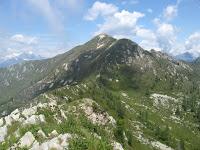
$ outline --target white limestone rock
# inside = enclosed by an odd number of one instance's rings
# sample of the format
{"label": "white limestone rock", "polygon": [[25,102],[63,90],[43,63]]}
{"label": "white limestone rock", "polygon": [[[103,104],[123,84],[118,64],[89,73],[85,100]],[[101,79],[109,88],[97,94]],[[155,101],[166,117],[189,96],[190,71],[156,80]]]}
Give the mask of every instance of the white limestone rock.
{"label": "white limestone rock", "polygon": [[155,142],[151,142],[151,145],[154,147],[159,149],[160,150],[174,150],[172,148],[167,146],[168,145],[163,144],[158,141],[153,141]]}
{"label": "white limestone rock", "polygon": [[126,93],[122,92],[121,95],[125,97],[129,97],[128,96]]}
{"label": "white limestone rock", "polygon": [[121,144],[115,141],[114,140],[112,144],[113,146],[113,150],[124,150]]}
{"label": "white limestone rock", "polygon": [[35,107],[32,107],[25,109],[22,111],[22,115],[27,118],[28,118],[33,115],[37,112],[37,106],[33,106]]}
{"label": "white limestone rock", "polygon": [[7,126],[5,125],[2,127],[0,127],[0,142],[3,142],[5,139],[6,134],[7,136]]}
{"label": "white limestone rock", "polygon": [[156,107],[165,107],[167,108],[171,105],[169,104],[176,103],[178,102],[178,100],[172,97],[165,95],[155,93],[150,96],[150,97],[153,101],[153,105]]}
{"label": "white limestone rock", "polygon": [[90,120],[91,120],[92,123],[100,125],[106,125],[108,123],[115,124],[116,122],[113,117],[109,116],[110,115],[106,112],[100,111],[101,112],[96,112],[94,111],[92,106],[94,102],[97,106],[101,107],[99,105],[92,100],[90,99],[85,98],[85,99],[82,100],[85,102],[80,104],[80,108],[83,110],[86,115],[86,117]]}
{"label": "white limestone rock", "polygon": [[45,108],[49,105],[46,103],[38,103],[37,107],[40,108]]}
{"label": "white limestone rock", "polygon": [[33,115],[26,119],[23,124],[33,124],[44,123],[45,121],[45,116],[42,114],[38,115]]}
{"label": "white limestone rock", "polygon": [[55,130],[53,130],[49,135],[50,137],[54,137],[58,135],[58,132]]}
{"label": "white limestone rock", "polygon": [[114,126],[116,125],[116,121],[112,116],[108,116],[108,120],[109,119],[111,124]]}
{"label": "white limestone rock", "polygon": [[49,149],[63,150],[68,149],[69,141],[72,137],[71,134],[65,133],[67,134],[60,134],[59,136],[55,137],[54,138],[39,145],[38,143],[34,144],[32,148],[30,149],[33,150],[51,150]]}
{"label": "white limestone rock", "polygon": [[40,129],[37,133],[38,135],[44,138],[46,138],[46,136],[44,132]]}
{"label": "white limestone rock", "polygon": [[20,136],[20,134],[19,129],[14,132],[14,133],[17,138],[21,137]]}
{"label": "white limestone rock", "polygon": [[69,70],[68,69],[68,65],[69,64],[65,63],[63,65],[65,71]]}
{"label": "white limestone rock", "polygon": [[29,147],[34,143],[35,139],[35,138],[31,132],[29,132],[25,133],[25,134],[20,140],[18,144],[20,148]]}
{"label": "white limestone rock", "polygon": [[67,116],[65,115],[65,111],[61,109],[60,111],[61,115],[64,119],[67,119]]}
{"label": "white limestone rock", "polygon": [[0,118],[0,127],[3,126],[4,122],[3,118]]}
{"label": "white limestone rock", "polygon": [[[40,142],[36,141],[32,144],[32,148],[29,150],[40,150],[42,149],[38,149],[39,145],[39,143]],[[49,148],[45,149],[45,150],[49,150],[47,149]]]}

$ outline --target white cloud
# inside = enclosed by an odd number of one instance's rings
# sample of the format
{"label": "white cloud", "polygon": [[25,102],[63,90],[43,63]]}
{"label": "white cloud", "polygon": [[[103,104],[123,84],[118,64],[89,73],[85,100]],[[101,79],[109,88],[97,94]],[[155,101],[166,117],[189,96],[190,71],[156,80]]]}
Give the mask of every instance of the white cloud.
{"label": "white cloud", "polygon": [[139,43],[144,49],[149,50],[153,49],[158,50],[160,50],[159,45],[159,43],[157,41],[157,37],[155,33],[151,30],[143,28],[137,28],[136,33],[136,37],[137,35],[140,39],[141,37],[141,42]]}
{"label": "white cloud", "polygon": [[157,34],[158,32],[159,36],[165,37],[163,36],[170,37],[174,36],[175,30],[174,26],[171,24],[166,23],[162,23],[158,25]]}
{"label": "white cloud", "polygon": [[95,32],[95,34],[106,33],[110,34],[118,38],[125,37],[130,37],[134,35],[134,31],[137,26],[137,22],[140,18],[144,17],[144,14],[139,12],[131,12],[124,10],[120,11],[122,12],[117,12],[110,16],[105,17],[104,19],[104,23],[98,25],[98,29],[99,28],[97,32]]}
{"label": "white cloud", "polygon": [[161,23],[157,25],[157,29],[156,33],[159,45],[159,46],[163,51],[168,52],[172,51],[172,49],[175,45],[176,44],[176,40],[177,36],[176,35],[177,31],[175,27],[171,24],[165,23]]}
{"label": "white cloud", "polygon": [[154,19],[153,21],[154,25],[155,23],[156,29],[154,32],[154,33],[156,36],[157,42],[160,49],[165,52],[173,54],[177,53],[180,50],[178,49],[182,49],[182,45],[177,42],[177,35],[178,31],[175,25],[169,23],[169,21],[170,21],[175,18],[178,14],[178,7],[181,1],[182,0],[177,0],[175,5],[169,5],[165,8],[164,8],[162,16],[159,17]]}
{"label": "white cloud", "polygon": [[174,25],[161,20],[160,18],[155,18],[153,21],[154,25],[155,23],[156,29],[155,31],[154,31],[157,38],[157,41],[159,45],[159,48],[163,51],[167,53],[174,53],[175,50],[179,47],[180,47],[177,41],[177,35],[178,31],[176,27],[175,25],[174,27]]}
{"label": "white cloud", "polygon": [[104,3],[102,2],[96,1],[93,5],[88,11],[88,12],[84,17],[85,20],[89,20],[91,21],[97,19],[97,17],[101,16],[105,17],[103,16],[108,16],[113,14],[117,12],[118,10],[118,9],[115,5],[111,4]]}
{"label": "white cloud", "polygon": [[156,20],[156,30],[152,30],[138,27],[136,31],[136,36],[140,38],[141,39],[139,43],[144,49],[148,50],[153,49],[161,51],[159,50],[161,50],[168,53],[175,53],[180,47],[179,43],[177,41],[177,31],[176,27],[171,24],[167,23],[160,22],[159,20]]}
{"label": "white cloud", "polygon": [[37,44],[38,40],[37,42],[38,39],[36,37],[26,36],[25,36],[21,34],[17,34],[13,35],[10,39],[11,39],[11,41],[23,44],[31,45],[32,44]]}
{"label": "white cloud", "polygon": [[[180,54],[187,52],[189,52],[195,56],[196,57],[198,57],[200,54],[200,32],[196,32],[190,35],[185,41],[185,43],[183,42],[178,42],[177,39],[178,35],[178,31],[177,27],[169,23],[163,22],[159,18],[155,18],[153,21],[157,28],[155,32],[158,44],[162,51],[169,53],[174,56]],[[179,4],[180,2],[181,1],[176,2]]]}
{"label": "white cloud", "polygon": [[52,57],[58,54],[63,53],[72,48],[75,45],[70,41],[66,42],[66,41],[61,42],[59,36],[51,34],[47,35],[40,34],[36,36],[25,35],[21,34],[9,35],[11,34],[7,34],[3,36],[2,34],[0,37],[0,60],[4,59],[2,58],[10,57],[14,55],[18,55],[23,53],[32,52],[37,55],[39,55],[45,57]]}
{"label": "white cloud", "polygon": [[[106,13],[106,15],[102,15],[99,10],[105,10],[103,9],[99,9],[102,7],[99,7],[98,11],[95,11],[99,13],[93,13],[93,16],[88,17],[88,20],[93,20],[101,16],[103,17],[103,23],[99,24],[98,25],[98,29],[95,33],[95,35],[102,33],[105,33],[110,34],[116,38],[122,38],[139,39],[139,44],[144,48],[148,50],[153,49],[160,50],[159,45],[157,41],[157,37],[156,33],[149,29],[143,28],[138,25],[138,21],[139,19],[144,17],[146,15],[142,13],[134,11],[130,12],[126,10],[116,11],[119,9],[115,6],[111,4],[103,3],[104,8],[105,7],[110,7],[117,8],[115,11],[110,11],[113,13]],[[89,12],[93,12],[98,9],[95,9],[94,10],[95,3],[89,10]],[[151,11],[153,10],[148,10]]]}
{"label": "white cloud", "polygon": [[167,21],[169,21],[176,17],[178,12],[178,6],[176,5],[169,5],[164,9],[163,16]]}
{"label": "white cloud", "polygon": [[119,11],[117,6],[116,6],[112,4],[99,2],[100,1],[96,1],[93,5],[88,11],[88,12],[84,17],[85,20],[93,21],[99,17],[102,17],[104,23],[98,24],[98,29],[94,34],[96,35],[101,33],[105,33],[110,34],[117,38],[124,38],[122,37],[130,38],[134,36],[136,27],[137,27],[137,20],[145,16],[143,13],[137,12],[136,11],[130,12],[125,10]]}
{"label": "white cloud", "polygon": [[199,57],[200,53],[200,32],[196,32],[194,33],[189,36],[188,37],[185,41],[184,43],[178,42],[176,41],[171,49],[170,54],[175,56],[176,55],[182,54],[186,52],[188,52],[194,56],[195,57]]}
{"label": "white cloud", "polygon": [[192,34],[188,37],[188,38],[185,43],[185,51],[187,51],[193,53],[195,55],[199,55],[200,53],[200,32],[196,32]]}
{"label": "white cloud", "polygon": [[165,20],[166,21],[170,21],[176,17],[177,17],[178,13],[178,8],[180,4],[182,1],[183,0],[177,0],[176,3],[177,4],[172,5],[168,5],[163,11],[163,17]]}
{"label": "white cloud", "polygon": [[[165,8],[162,16],[153,20],[154,26],[155,24],[155,29],[149,29],[142,26],[137,23],[139,19],[145,16],[143,13],[134,11],[130,12],[126,10],[119,10],[115,5],[111,4],[96,2],[89,10],[86,16],[87,20],[91,21],[96,19],[101,16],[103,20],[103,22],[97,25],[98,29],[94,34],[96,35],[102,33],[107,33],[117,38],[128,38],[132,39],[137,40],[142,47],[147,50],[153,49],[161,51],[175,55],[188,51],[195,55],[200,54],[200,32],[197,32],[189,36],[185,43],[181,43],[177,41],[178,31],[177,27],[168,22],[176,17],[178,12],[178,6],[181,0],[178,0],[176,5],[170,5]],[[103,12],[104,8],[109,8],[115,8],[108,12]],[[150,13],[152,13],[151,9],[146,10]],[[97,4],[101,6],[102,7],[97,7]]]}
{"label": "white cloud", "polygon": [[123,0],[122,3],[122,5],[128,5],[126,4],[131,5],[135,5],[139,3],[139,0]]}
{"label": "white cloud", "polygon": [[51,28],[57,32],[58,32],[62,31],[64,27],[62,23],[61,16],[57,13],[55,13],[59,11],[55,9],[51,4],[49,0],[27,0],[27,1],[36,12],[41,14],[48,22]]}

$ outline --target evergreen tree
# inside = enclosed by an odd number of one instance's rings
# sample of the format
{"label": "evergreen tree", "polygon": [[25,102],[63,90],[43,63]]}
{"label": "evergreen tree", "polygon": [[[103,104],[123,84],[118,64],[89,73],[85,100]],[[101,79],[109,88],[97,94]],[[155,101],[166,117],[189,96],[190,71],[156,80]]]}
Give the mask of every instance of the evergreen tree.
{"label": "evergreen tree", "polygon": [[185,145],[183,140],[180,140],[177,145],[177,150],[185,150],[185,146],[183,145]]}
{"label": "evergreen tree", "polygon": [[178,106],[175,112],[175,115],[178,116],[180,116],[181,115],[179,107]]}

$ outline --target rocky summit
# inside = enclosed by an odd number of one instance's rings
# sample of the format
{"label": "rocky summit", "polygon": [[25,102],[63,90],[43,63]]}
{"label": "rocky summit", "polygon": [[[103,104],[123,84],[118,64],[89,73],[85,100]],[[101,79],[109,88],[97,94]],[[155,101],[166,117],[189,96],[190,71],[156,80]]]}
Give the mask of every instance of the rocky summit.
{"label": "rocky summit", "polygon": [[48,59],[26,61],[3,68],[0,68],[0,150],[28,149],[33,150],[62,150],[66,149],[73,150],[168,150],[196,150],[200,149],[200,68],[199,58],[188,63],[171,57],[164,53],[155,50],[147,51],[134,42],[128,39],[116,39],[106,34],[100,34],[84,44],[76,47],[67,52]]}

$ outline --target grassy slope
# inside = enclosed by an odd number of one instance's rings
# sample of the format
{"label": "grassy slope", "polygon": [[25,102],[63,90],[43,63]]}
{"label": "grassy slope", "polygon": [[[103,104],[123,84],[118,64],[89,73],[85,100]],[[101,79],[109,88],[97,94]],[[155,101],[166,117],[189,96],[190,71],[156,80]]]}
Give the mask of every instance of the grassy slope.
{"label": "grassy slope", "polygon": [[[78,97],[88,97],[93,99],[97,102],[107,111],[118,120],[119,124],[119,128],[123,130],[127,135],[131,135],[129,138],[133,141],[133,145],[128,145],[124,139],[119,137],[116,135],[117,140],[124,145],[126,149],[133,147],[136,149],[147,148],[147,149],[152,147],[148,145],[148,148],[141,142],[136,138],[140,133],[144,135],[144,138],[151,140],[157,140],[173,148],[177,148],[177,144],[181,140],[185,141],[185,149],[198,149],[200,146],[199,139],[200,141],[200,134],[199,130],[195,127],[191,126],[191,124],[195,125],[197,123],[193,117],[193,113],[181,111],[182,119],[179,123],[169,118],[172,114],[171,110],[165,109],[157,109],[152,105],[152,101],[149,97],[151,93],[154,93],[154,89],[158,93],[166,94],[174,96],[176,99],[178,91],[174,89],[173,94],[171,88],[165,88],[158,91],[158,87],[165,87],[162,82],[153,89],[147,93],[145,89],[142,85],[140,87],[131,85],[130,81],[127,81],[127,76],[122,75],[112,76],[117,78],[115,79],[119,79],[119,83],[112,77],[112,81],[105,77],[105,78],[96,79],[96,76],[91,76],[89,80],[84,81],[89,89],[79,88],[79,93]],[[51,92],[62,99],[66,95],[70,95],[71,92],[64,88],[57,90]],[[122,93],[126,93],[128,96],[126,97],[122,96]],[[77,95],[73,95],[70,97],[77,97]],[[72,87],[76,89],[76,86]],[[186,122],[190,120],[190,123]],[[136,127],[139,126],[139,129]],[[135,135],[136,137],[132,136]]]}
{"label": "grassy slope", "polygon": [[[114,117],[117,122],[116,128],[111,128],[115,140],[121,143],[125,149],[134,149],[138,150],[142,149],[146,150],[154,148],[150,144],[146,144],[138,139],[139,135],[142,135],[144,139],[147,139],[151,141],[158,141],[176,149],[179,140],[185,141],[185,150],[198,149],[200,146],[200,133],[198,129],[190,125],[187,121],[189,119],[191,124],[196,123],[192,116],[192,113],[181,111],[181,113],[184,119],[179,123],[176,122],[170,118],[171,114],[171,110],[165,109],[158,109],[153,106],[152,101],[149,96],[154,90],[146,92],[143,87],[134,86],[128,81],[126,76],[122,74],[118,74],[117,76],[113,76],[112,81],[105,75],[104,77],[97,77],[97,75],[92,75],[78,84],[56,89],[49,92],[47,94],[55,96],[59,104],[63,104],[62,109],[67,110],[71,107],[76,106],[81,103],[80,99],[85,98],[90,98],[96,101],[102,108],[104,110]],[[42,129],[47,134],[55,129],[60,133],[71,133],[80,135],[80,137],[75,139],[70,142],[70,149],[112,149],[109,141],[113,138],[103,127],[94,125],[83,116],[76,117],[73,113],[68,113],[68,120],[59,125],[57,123],[52,117],[52,112],[47,109],[38,111],[38,114],[45,114],[48,123],[44,124],[36,125],[20,129],[21,135],[22,135],[28,131],[32,131],[36,135],[37,130]],[[13,137],[0,147],[5,148],[18,140]],[[9,128],[10,133],[14,131],[19,125],[16,123]],[[98,139],[91,135],[91,133],[96,133],[102,137],[102,140]],[[158,93],[168,94],[172,92],[161,89]],[[35,101],[45,101],[44,97],[40,96]],[[174,98],[178,96],[173,93]],[[117,78],[120,82],[115,82]],[[36,140],[41,141],[44,139],[38,139]],[[123,135],[125,133],[127,140]]]}
{"label": "grassy slope", "polygon": [[[176,98],[183,97],[186,95],[190,98],[195,95],[196,99],[195,104],[197,104],[199,95],[199,91],[194,88],[191,81],[187,81],[181,76],[173,77],[162,69],[169,66],[168,61],[162,59],[160,60],[156,60],[155,67],[159,73],[156,77],[152,72],[152,70],[148,70],[144,73],[141,73],[139,67],[131,68],[124,65],[119,65],[119,64],[108,67],[110,62],[114,63],[122,61],[116,56],[122,56],[123,52],[118,46],[112,48],[110,52],[114,54],[109,56],[105,65],[106,69],[97,70],[98,73],[93,72],[89,77],[85,78],[75,85],[67,86],[47,92],[48,94],[52,94],[58,99],[60,103],[66,105],[66,107],[70,106],[75,106],[80,102],[79,100],[83,98],[90,98],[96,101],[106,111],[115,118],[117,122],[117,126],[113,129],[114,139],[121,143],[125,149],[134,149],[138,150],[143,149],[152,149],[152,147],[149,143],[145,144],[145,140],[154,141],[159,141],[176,149],[180,140],[185,142],[185,149],[199,149],[200,145],[200,134],[199,129],[194,125],[197,125],[197,121],[194,117],[194,112],[188,109],[185,112],[182,108],[177,116],[181,120],[178,122],[170,118],[172,115],[172,108],[157,108],[153,106],[152,99],[149,98],[152,93],[159,93],[168,95]],[[71,132],[83,135],[83,138],[72,141],[71,149],[79,147],[80,149],[89,148],[97,149],[99,148],[94,148],[92,143],[98,143],[95,145],[106,147],[110,145],[106,142],[111,138],[103,129],[98,129],[89,123],[84,118],[80,117],[74,120],[75,116],[71,116],[69,122],[63,122],[63,126],[58,126],[54,120],[51,120],[51,113],[47,110],[41,110],[49,120],[48,119],[48,124],[37,126],[32,126],[25,131],[29,130],[34,131],[41,127],[47,134],[55,128],[61,133],[64,132]],[[94,128],[103,138],[103,140],[98,140],[95,142],[89,142],[92,141],[89,133],[94,132]],[[182,107],[182,102],[178,105],[172,105],[173,108]],[[104,63],[104,57],[107,53],[106,51],[104,56],[103,54],[101,63]],[[137,139],[141,135],[144,139]],[[35,100],[41,100],[41,96]],[[68,97],[68,101],[66,101],[66,96]],[[102,74],[98,77],[99,72]],[[81,142],[80,146],[77,141]],[[180,93],[184,93],[180,97]],[[79,50],[77,52],[79,55]]]}

